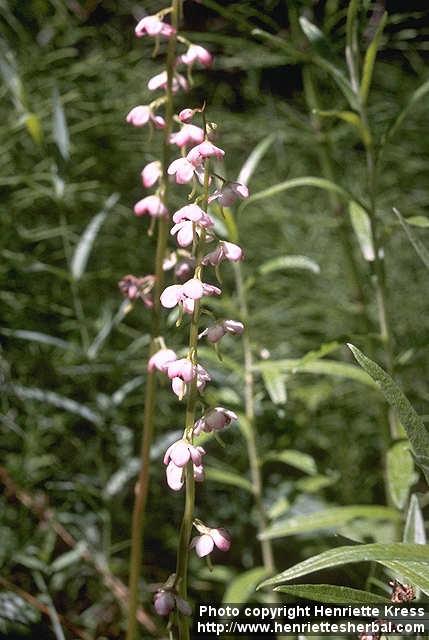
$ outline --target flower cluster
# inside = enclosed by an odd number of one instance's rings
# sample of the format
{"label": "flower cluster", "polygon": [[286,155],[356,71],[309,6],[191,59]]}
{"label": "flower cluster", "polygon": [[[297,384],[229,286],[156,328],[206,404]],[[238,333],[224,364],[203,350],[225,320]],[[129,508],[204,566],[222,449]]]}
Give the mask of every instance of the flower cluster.
{"label": "flower cluster", "polygon": [[[160,339],[161,348],[151,355],[148,364],[148,372],[160,372],[171,381],[172,390],[179,400],[187,399],[187,421],[182,438],[172,443],[164,454],[167,485],[174,491],[180,491],[189,480],[201,482],[205,479],[204,464],[205,449],[194,442],[194,438],[203,434],[218,433],[237,420],[237,415],[227,408],[206,406],[200,417],[196,416],[197,399],[211,380],[210,374],[198,360],[198,340],[205,336],[209,344],[216,345],[226,335],[241,335],[244,329],[242,322],[231,319],[220,319],[205,327],[200,327],[201,309],[209,297],[222,295],[222,291],[216,284],[203,280],[203,271],[213,268],[213,276],[218,278],[218,267],[222,261],[236,262],[243,259],[243,252],[240,246],[217,237],[214,214],[209,208],[223,214],[222,208],[231,206],[236,199],[249,197],[246,185],[228,181],[212,170],[212,164],[223,162],[225,151],[213,143],[215,125],[206,123],[204,108],[183,108],[174,118],[179,130],[165,134],[169,143],[178,148],[180,155],[165,167],[157,160],[150,161],[141,171],[142,187],[156,190],[135,203],[134,211],[137,216],[149,216],[155,225],[155,219],[170,220],[170,214],[165,199],[162,176],[169,175],[171,181],[179,185],[190,185],[192,190],[187,203],[173,213],[170,233],[177,244],[177,249],[164,258],[164,270],[174,268],[175,282],[164,288],[159,299],[161,306],[178,314],[177,326],[188,316],[190,324],[190,335],[188,351],[180,357]],[[178,36],[175,28],[163,20],[168,11],[161,11],[156,15],[143,17],[135,28],[136,37],[175,38],[187,45],[187,50],[176,58],[173,72],[162,71],[148,81],[148,90],[155,91],[160,89],[166,92],[164,98],[156,98],[151,104],[132,107],[126,121],[137,127],[148,125],[156,130],[166,128],[166,121],[158,111],[173,92],[187,91],[193,65],[198,64],[205,68],[212,66],[213,58],[209,51]],[[198,557],[207,556],[216,548],[227,552],[232,541],[224,528],[210,528],[199,520],[193,520],[199,536],[185,542],[186,548],[195,548]],[[179,588],[183,576],[178,576],[156,592],[154,603],[155,609],[161,615],[167,615],[175,609],[189,614],[187,602]],[[139,284],[125,278],[120,287],[128,297],[139,297]],[[193,122],[195,117],[201,117],[201,127]],[[184,65],[187,69],[186,77],[179,71]],[[200,405],[205,406],[203,397]]]}

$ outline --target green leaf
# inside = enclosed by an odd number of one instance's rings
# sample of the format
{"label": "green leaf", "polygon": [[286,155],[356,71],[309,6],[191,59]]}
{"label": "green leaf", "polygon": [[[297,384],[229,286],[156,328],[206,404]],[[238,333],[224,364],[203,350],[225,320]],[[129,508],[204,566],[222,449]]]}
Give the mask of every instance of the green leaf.
{"label": "green leaf", "polygon": [[274,524],[258,536],[261,540],[280,538],[312,531],[324,529],[336,529],[356,519],[383,520],[397,521],[401,518],[400,514],[394,509],[382,506],[348,506],[346,507],[336,507],[313,513],[290,517],[283,521]]}
{"label": "green leaf", "polygon": [[343,71],[324,58],[316,56],[312,60],[314,63],[329,73],[332,78],[346,99],[353,110],[358,111],[359,109],[359,102],[351,84]]}
{"label": "green leaf", "polygon": [[354,56],[357,52],[356,50],[357,46],[356,21],[359,5],[359,0],[350,0],[348,7],[347,13],[346,28],[346,38],[347,46]]}
{"label": "green leaf", "polygon": [[53,92],[52,102],[53,104],[53,137],[60,153],[64,160],[68,160],[70,155],[70,145],[69,134],[64,111],[58,90],[56,87]]}
{"label": "green leaf", "polygon": [[386,465],[387,483],[390,496],[394,504],[398,509],[402,510],[407,502],[410,488],[416,480],[416,476],[414,468],[414,462],[409,450],[409,445],[408,441],[404,442],[395,442],[387,452],[386,461]]}
{"label": "green leaf", "polygon": [[364,355],[361,351],[351,344],[348,344],[355,358],[362,367],[372,378],[383,393],[387,401],[398,413],[401,422],[405,429],[411,445],[411,449],[415,457],[417,463],[422,469],[428,482],[429,482],[429,434],[423,422],[399,387],[391,377],[377,364]]}
{"label": "green leaf", "polygon": [[75,346],[68,342],[54,336],[38,332],[25,330],[13,330],[5,328],[0,328],[0,333],[4,335],[28,341],[50,345],[66,350],[75,349]]}
{"label": "green leaf", "polygon": [[65,553],[60,556],[51,564],[50,569],[53,573],[61,571],[76,563],[82,558],[82,554],[87,550],[87,545],[83,541],[79,541],[73,549]]}
{"label": "green leaf", "polygon": [[241,211],[250,204],[260,200],[272,197],[285,191],[300,187],[313,187],[335,193],[347,201],[354,200],[356,199],[344,189],[335,183],[323,178],[308,176],[309,177],[304,177],[287,180],[272,186],[251,196],[241,204],[240,209]]}
{"label": "green leaf", "polygon": [[256,169],[269,148],[276,139],[276,134],[269,134],[267,137],[260,141],[250,154],[243,165],[238,176],[237,181],[243,184],[248,185],[249,182]]}
{"label": "green leaf", "polygon": [[339,474],[335,473],[329,475],[320,475],[320,474],[309,477],[305,477],[300,479],[296,481],[295,486],[297,490],[303,493],[318,493],[323,489],[333,485],[337,482],[339,478]]}
{"label": "green leaf", "polygon": [[84,273],[86,268],[90,253],[98,233],[110,210],[119,201],[119,194],[114,193],[106,201],[103,210],[96,214],[86,228],[79,241],[75,249],[71,262],[71,273],[74,280],[79,281]]}
{"label": "green leaf", "polygon": [[429,269],[429,252],[426,248],[410,229],[406,222],[401,214],[397,208],[393,208],[394,213],[398,218],[401,225],[406,234],[408,239],[412,245],[418,255],[425,266]]}
{"label": "green leaf", "polygon": [[259,362],[255,367],[261,371],[270,368],[274,368],[287,373],[306,373],[327,375],[344,378],[360,382],[366,385],[375,386],[370,376],[368,375],[358,367],[354,365],[337,361],[325,359],[308,362],[304,362],[300,359],[286,359],[282,360],[265,362]]}
{"label": "green leaf", "polygon": [[429,228],[429,218],[425,216],[412,216],[405,219],[406,223],[413,226],[424,228]]}
{"label": "green leaf", "polygon": [[250,482],[245,478],[237,473],[232,472],[212,467],[205,468],[205,474],[207,478],[213,481],[234,486],[245,490],[251,493],[253,492],[252,486]]}
{"label": "green leaf", "polygon": [[317,474],[317,467],[314,458],[308,454],[292,449],[288,449],[282,451],[269,453],[264,459],[264,461],[280,461],[308,474],[313,476]]}
{"label": "green leaf", "polygon": [[106,320],[92,343],[89,347],[87,353],[88,358],[91,360],[95,359],[101,348],[113,330],[126,316],[133,308],[132,304],[128,299],[124,299],[121,303],[117,311],[113,317],[111,316]]}
{"label": "green leaf", "polygon": [[357,113],[352,111],[326,110],[316,110],[314,111],[318,116],[325,117],[332,117],[340,119],[356,128],[362,140],[367,147],[371,144],[371,135],[367,127],[363,123],[361,117]]}
{"label": "green leaf", "polygon": [[286,403],[287,399],[287,394],[285,382],[286,379],[284,374],[275,370],[268,370],[262,371],[263,382],[272,402],[276,405],[281,405]]}
{"label": "green leaf", "polygon": [[257,589],[268,586],[276,586],[281,584],[324,569],[335,567],[350,563],[361,562],[378,562],[384,565],[393,561],[423,563],[429,571],[429,549],[424,545],[397,543],[374,543],[373,544],[346,546],[335,548],[321,553],[295,565],[283,572],[261,583]]}
{"label": "green leaf", "polygon": [[387,142],[391,140],[404,121],[417,103],[424,98],[429,91],[429,78],[416,90],[415,90],[407,104],[404,108],[399,114],[384,136],[382,142],[383,147]]}
{"label": "green leaf", "polygon": [[424,520],[417,496],[414,493],[411,497],[408,510],[407,515],[403,538],[403,542],[422,544],[426,544],[426,536]]}
{"label": "green leaf", "polygon": [[304,16],[299,17],[299,23],[303,32],[307,38],[311,42],[312,48],[322,56],[329,57],[331,49],[330,43],[322,31],[313,23]]}
{"label": "green leaf", "polygon": [[324,584],[302,584],[298,585],[290,585],[277,587],[273,590],[283,593],[286,593],[297,598],[335,604],[354,604],[389,603],[388,599],[370,592],[347,587]]}
{"label": "green leaf", "polygon": [[379,22],[376,32],[372,41],[369,46],[365,56],[360,87],[360,97],[362,104],[366,104],[372,80],[374,66],[376,57],[380,44],[382,35],[387,19],[387,13],[385,12]]}
{"label": "green leaf", "polygon": [[255,592],[257,584],[269,573],[265,567],[256,567],[242,573],[231,581],[226,590],[223,597],[223,602],[241,604],[247,602],[252,594]]}
{"label": "green leaf", "polygon": [[370,220],[366,211],[355,202],[350,202],[349,207],[349,212],[353,229],[357,238],[364,259],[368,261],[373,261],[375,257],[372,236]]}
{"label": "green leaf", "polygon": [[259,267],[259,271],[262,276],[279,270],[288,269],[301,269],[308,270],[316,274],[320,273],[320,267],[316,262],[306,256],[300,255],[290,255],[286,256],[282,256],[268,260]]}

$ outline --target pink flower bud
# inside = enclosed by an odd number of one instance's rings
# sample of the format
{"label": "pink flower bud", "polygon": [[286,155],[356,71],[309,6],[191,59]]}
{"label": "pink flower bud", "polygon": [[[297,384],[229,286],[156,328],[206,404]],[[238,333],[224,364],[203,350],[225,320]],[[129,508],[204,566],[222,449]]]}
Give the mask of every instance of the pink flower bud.
{"label": "pink flower bud", "polygon": [[178,116],[180,121],[184,123],[189,123],[192,119],[194,116],[196,112],[196,110],[188,108],[184,108],[186,109],[181,110]]}
{"label": "pink flower bud", "polygon": [[198,529],[204,531],[201,535],[194,537],[190,545],[191,549],[195,547],[196,552],[199,557],[204,557],[210,554],[213,550],[215,546],[222,551],[227,552],[231,545],[231,538],[229,533],[223,528],[213,529],[203,526]]}
{"label": "pink flower bud", "polygon": [[154,599],[154,607],[157,614],[163,616],[167,616],[174,610],[175,606],[175,599],[172,593],[168,591],[160,590],[155,594]]}
{"label": "pink flower bud", "polygon": [[207,340],[212,343],[216,343],[221,340],[221,339],[225,334],[225,330],[222,323],[217,323],[207,328],[207,330],[203,333],[207,336]]}
{"label": "pink flower bud", "polygon": [[147,369],[150,373],[156,369],[164,373],[167,365],[173,361],[176,361],[177,357],[175,352],[170,349],[162,348],[152,355],[148,362]]}
{"label": "pink flower bud", "polygon": [[218,245],[215,250],[205,256],[202,261],[202,264],[215,266],[219,265],[222,261],[226,259],[235,262],[239,261],[243,259],[243,253],[242,248],[235,244],[225,241],[221,241]]}
{"label": "pink flower bud", "polygon": [[237,416],[234,412],[221,407],[215,407],[207,412],[204,416],[195,422],[194,429],[194,435],[199,435],[201,432],[210,433],[214,431],[219,431],[223,429],[233,421],[239,420]]}
{"label": "pink flower bud", "polygon": [[232,335],[240,335],[242,334],[244,330],[244,326],[242,322],[231,320],[224,320],[223,322],[223,326],[226,332]]}
{"label": "pink flower bud", "polygon": [[137,216],[141,216],[147,214],[153,217],[161,217],[169,215],[167,209],[159,197],[155,195],[150,195],[137,202],[134,207],[134,212]]}
{"label": "pink flower bud", "polygon": [[192,44],[188,48],[187,52],[180,57],[181,62],[187,65],[192,65],[195,61],[199,61],[203,66],[207,68],[211,66],[213,62],[213,57],[211,53],[206,49],[201,46]]}
{"label": "pink flower bud", "polygon": [[142,183],[145,188],[149,188],[153,186],[158,180],[162,174],[162,167],[160,161],[155,161],[146,165],[143,169],[141,173]]}
{"label": "pink flower bud", "polygon": [[169,175],[175,175],[175,179],[177,184],[184,184],[189,183],[192,179],[194,174],[195,168],[186,158],[179,158],[172,162],[169,166],[167,171]]}
{"label": "pink flower bud", "polygon": [[189,145],[195,145],[201,143],[204,139],[204,133],[203,129],[197,126],[190,124],[185,124],[179,132],[175,133],[170,136],[170,143],[175,144],[179,147],[185,147]]}
{"label": "pink flower bud", "polygon": [[152,36],[156,36],[161,35],[167,37],[169,37],[175,33],[175,29],[170,25],[160,20],[157,15],[151,15],[145,17],[139,21],[135,28],[135,35],[138,37],[144,37],[145,35]]}
{"label": "pink flower bud", "polygon": [[215,157],[219,159],[224,157],[225,153],[223,150],[217,147],[207,140],[192,148],[189,152],[186,157],[189,162],[195,167],[197,167],[203,163],[206,158]]}
{"label": "pink flower bud", "polygon": [[228,207],[232,205],[239,198],[244,199],[249,197],[249,191],[246,185],[236,182],[229,182],[224,185],[221,189],[214,192],[209,198],[209,203],[210,203],[217,199],[221,206]]}

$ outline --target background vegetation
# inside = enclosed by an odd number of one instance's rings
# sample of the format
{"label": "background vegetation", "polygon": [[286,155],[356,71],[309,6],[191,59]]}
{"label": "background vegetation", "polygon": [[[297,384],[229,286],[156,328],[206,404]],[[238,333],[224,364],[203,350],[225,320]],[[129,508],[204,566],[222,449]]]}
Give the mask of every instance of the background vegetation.
{"label": "background vegetation", "polygon": [[[142,304],[130,310],[123,302],[116,284],[124,274],[143,275],[151,270],[154,248],[143,221],[132,216],[132,205],[140,196],[139,173],[143,165],[157,157],[157,139],[126,126],[124,116],[133,105],[149,101],[145,81],[159,70],[148,41],[133,39],[133,25],[142,8],[129,1],[78,2],[74,0],[12,0],[0,3],[3,36],[0,49],[1,91],[0,119],[1,255],[1,399],[0,630],[7,638],[17,636],[119,638],[124,626],[119,580],[126,584],[134,478],[137,474],[149,317]],[[384,401],[355,363],[345,343],[352,342],[386,368],[378,333],[371,264],[364,259],[346,207],[337,205],[325,191],[304,186],[256,201],[238,212],[237,221],[246,254],[244,266],[251,310],[249,330],[256,357],[263,361],[308,358],[301,367],[275,368],[258,379],[256,402],[259,452],[269,457],[263,467],[266,505],[273,523],[343,505],[386,505],[383,421]],[[219,140],[227,151],[227,174],[234,179],[252,150],[263,140],[264,149],[250,182],[252,194],[294,177],[323,175],[319,150],[326,149],[332,162],[333,180],[366,202],[368,196],[363,145],[352,126],[333,117],[321,120],[310,113],[302,81],[303,64],[299,54],[313,46],[292,20],[294,14],[306,16],[323,31],[329,59],[344,69],[345,5],[341,2],[217,2],[206,0],[201,4],[185,2],[184,28],[216,54],[214,70],[197,76],[191,96],[177,107],[208,102],[210,119],[219,124]],[[427,271],[393,212],[395,206],[411,221],[405,226],[419,241],[427,244],[429,193],[425,100],[416,101],[385,149],[379,180],[378,212],[385,249],[389,315],[394,337],[396,379],[419,414],[427,414],[428,338]],[[203,484],[204,509],[233,533],[233,547],[211,574],[195,557],[191,567],[191,590],[195,600],[220,602],[235,575],[261,565],[251,497],[240,479],[247,479],[248,463],[241,429],[233,428],[224,435],[225,448],[212,446],[213,480]],[[389,21],[382,40],[369,101],[369,120],[378,141],[427,76],[427,29],[421,3],[387,3]],[[150,583],[163,582],[173,568],[182,503],[166,489],[161,455],[173,429],[181,430],[180,407],[165,385],[159,399],[150,504],[145,546],[144,587],[150,612]],[[324,524],[307,522],[273,540],[278,570],[350,540],[388,543],[399,539],[397,517],[381,512],[375,517],[336,517]],[[229,358],[241,361],[240,343],[230,341],[224,367],[211,362],[215,383],[209,399],[241,412],[243,391],[239,369],[228,366]],[[367,563],[332,569],[319,581],[382,591],[387,580],[374,565],[369,584]],[[328,72],[316,66],[311,70],[322,110],[345,109],[345,101]],[[413,470],[398,479],[399,511],[406,508],[411,486],[423,510],[428,502],[425,482]],[[359,39],[364,51],[375,32],[367,18],[381,9],[364,1]],[[291,259],[275,267],[267,261],[293,255],[308,257],[291,266]],[[143,7],[150,14],[164,3],[148,0]],[[359,291],[350,270],[350,255],[357,266]],[[249,600],[262,574],[247,583]],[[350,365],[339,376],[331,362]],[[243,587],[224,597],[235,602]],[[406,451],[399,458],[399,468],[408,460]],[[224,272],[232,290],[232,272]],[[222,304],[234,309],[234,297]],[[169,347],[178,339],[170,332]]]}

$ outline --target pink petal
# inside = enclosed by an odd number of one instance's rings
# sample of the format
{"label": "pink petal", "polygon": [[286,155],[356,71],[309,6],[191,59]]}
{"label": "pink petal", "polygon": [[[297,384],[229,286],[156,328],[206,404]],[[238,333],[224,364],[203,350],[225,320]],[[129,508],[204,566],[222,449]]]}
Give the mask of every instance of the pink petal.
{"label": "pink petal", "polygon": [[196,278],[192,278],[182,285],[182,291],[184,295],[194,300],[198,300],[203,296],[204,292],[203,285],[200,280]]}
{"label": "pink petal", "polygon": [[160,301],[163,307],[168,308],[172,308],[177,305],[180,299],[182,291],[182,285],[171,285],[165,289],[162,293],[160,297]]}
{"label": "pink petal", "polygon": [[149,188],[154,185],[161,175],[161,167],[159,161],[155,161],[150,163],[145,166],[141,173],[142,181],[145,188]]}
{"label": "pink petal", "polygon": [[177,377],[175,377],[172,381],[172,389],[175,394],[179,399],[180,400],[182,400],[186,392],[186,384],[181,378]]}
{"label": "pink petal", "polygon": [[188,444],[182,440],[174,443],[171,453],[170,451],[170,457],[174,464],[180,467],[184,467],[188,462],[191,456]]}
{"label": "pink petal", "polygon": [[209,555],[213,550],[214,546],[214,542],[211,536],[207,534],[200,535],[195,545],[196,552],[199,557],[203,557]]}
{"label": "pink petal", "polygon": [[193,230],[193,223],[189,221],[184,221],[186,222],[181,223],[181,227],[177,235],[177,241],[180,247],[186,247],[192,244],[194,235]]}
{"label": "pink petal", "polygon": [[183,469],[175,465],[171,460],[167,467],[166,471],[166,475],[168,486],[175,491],[179,491],[183,486],[184,482],[183,477]]}
{"label": "pink petal", "polygon": [[217,548],[224,552],[228,551],[231,545],[231,536],[226,530],[222,528],[216,529],[211,529],[210,534]]}

